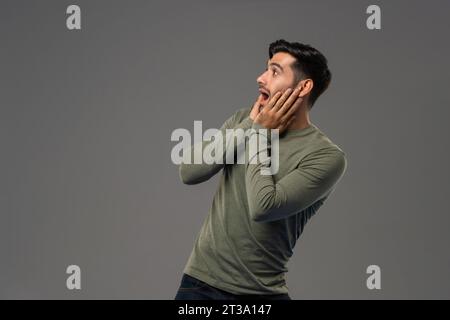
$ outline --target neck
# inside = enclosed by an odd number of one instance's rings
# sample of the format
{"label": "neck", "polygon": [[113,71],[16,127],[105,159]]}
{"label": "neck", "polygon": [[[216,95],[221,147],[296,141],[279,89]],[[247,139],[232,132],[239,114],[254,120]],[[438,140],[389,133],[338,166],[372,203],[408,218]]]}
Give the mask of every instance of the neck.
{"label": "neck", "polygon": [[296,119],[287,127],[287,130],[296,129],[303,129],[308,127],[312,124],[309,118],[309,112],[307,106],[308,105],[303,104],[297,111],[295,115]]}

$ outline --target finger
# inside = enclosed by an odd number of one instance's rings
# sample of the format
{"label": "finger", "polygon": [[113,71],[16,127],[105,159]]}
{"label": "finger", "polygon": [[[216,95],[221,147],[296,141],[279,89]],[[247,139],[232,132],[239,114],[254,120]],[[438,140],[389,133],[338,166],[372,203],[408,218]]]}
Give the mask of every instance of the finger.
{"label": "finger", "polygon": [[269,101],[265,106],[268,110],[272,109],[272,108],[275,104],[281,95],[281,93],[279,90]]}
{"label": "finger", "polygon": [[258,115],[262,109],[263,106],[262,105],[264,98],[264,97],[261,93],[256,103],[256,108]]}
{"label": "finger", "polygon": [[263,98],[263,96],[264,95],[260,94],[254,104],[254,106],[256,105],[260,106],[262,102]]}
{"label": "finger", "polygon": [[287,112],[296,100],[297,99],[300,92],[300,89],[298,88],[296,89],[295,89],[284,104],[278,111],[279,114],[283,114]]}
{"label": "finger", "polygon": [[291,94],[292,90],[291,88],[288,88],[278,100],[275,105],[273,109],[275,112],[279,110],[283,105],[287,99],[288,99]]}
{"label": "finger", "polygon": [[286,112],[284,116],[282,116],[281,121],[283,122],[288,120],[298,109],[300,105],[303,100],[302,98],[298,97],[297,99],[290,109]]}

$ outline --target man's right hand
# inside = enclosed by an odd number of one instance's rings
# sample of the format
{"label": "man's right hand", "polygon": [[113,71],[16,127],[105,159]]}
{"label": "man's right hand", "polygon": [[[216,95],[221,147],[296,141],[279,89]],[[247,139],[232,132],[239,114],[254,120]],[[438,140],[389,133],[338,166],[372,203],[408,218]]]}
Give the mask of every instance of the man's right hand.
{"label": "man's right hand", "polygon": [[293,90],[289,88],[283,93],[278,91],[261,110],[257,115],[254,122],[259,124],[269,129],[279,129],[280,135],[294,121],[296,112],[300,106],[303,100],[303,98],[299,96],[300,88]]}

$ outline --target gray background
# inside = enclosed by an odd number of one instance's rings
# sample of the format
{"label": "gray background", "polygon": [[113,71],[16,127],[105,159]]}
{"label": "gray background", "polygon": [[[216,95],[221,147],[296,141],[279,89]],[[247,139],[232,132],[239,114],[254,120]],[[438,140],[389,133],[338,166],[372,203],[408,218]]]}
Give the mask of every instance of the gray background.
{"label": "gray background", "polygon": [[[193,129],[193,120],[203,120],[204,128],[218,128],[236,109],[251,106],[257,95],[256,77],[265,69],[268,44],[279,38],[312,44],[328,57],[333,76],[332,85],[312,109],[311,120],[348,154],[348,170],[334,193],[307,226],[289,263],[288,284],[293,299],[375,299],[450,298],[449,210],[446,204],[449,198],[449,68],[450,47],[448,42],[450,2],[444,1],[122,1],[1,1],[0,8],[0,153],[0,298],[28,298],[96,299],[105,298],[173,299],[195,238],[209,208],[218,181],[216,177],[201,185],[187,186],[180,183],[177,166],[171,163],[170,152],[175,143],[169,138],[175,128]],[[382,6],[382,30],[372,32],[366,28],[366,7],[372,3]],[[76,2],[82,9],[82,31],[66,30],[66,7]],[[82,268],[82,291],[66,290],[66,267],[74,263]],[[381,267],[382,290],[366,289],[366,268],[373,263]]]}

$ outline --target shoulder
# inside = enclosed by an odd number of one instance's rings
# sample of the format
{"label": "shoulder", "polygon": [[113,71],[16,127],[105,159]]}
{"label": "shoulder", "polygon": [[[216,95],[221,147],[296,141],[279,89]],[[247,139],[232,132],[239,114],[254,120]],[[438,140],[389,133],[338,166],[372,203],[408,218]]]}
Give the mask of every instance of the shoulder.
{"label": "shoulder", "polygon": [[328,153],[334,155],[338,157],[344,157],[347,155],[344,151],[339,145],[329,138],[329,136],[322,131],[319,127],[314,124],[312,124],[315,129],[313,133],[310,137],[310,144],[309,153],[321,153],[323,154]]}
{"label": "shoulder", "polygon": [[347,155],[341,147],[333,141],[320,129],[314,125],[315,129],[314,133],[311,136],[308,150],[299,163],[300,166],[316,166],[320,167],[322,166],[331,168],[336,171],[342,173],[346,170],[347,164]]}
{"label": "shoulder", "polygon": [[241,108],[236,111],[235,112],[233,116],[236,123],[240,123],[241,122],[250,115],[251,109],[251,107],[247,107],[245,108]]}
{"label": "shoulder", "polygon": [[224,124],[224,126],[228,128],[230,127],[234,127],[234,126],[239,124],[240,123],[250,115],[251,108],[242,108],[234,111],[233,112],[227,119]]}
{"label": "shoulder", "polygon": [[236,126],[240,124],[243,120],[247,118],[250,114],[251,109],[247,108],[243,108],[235,110],[228,118],[227,118],[222,126],[222,128],[231,128]]}

